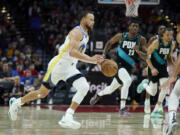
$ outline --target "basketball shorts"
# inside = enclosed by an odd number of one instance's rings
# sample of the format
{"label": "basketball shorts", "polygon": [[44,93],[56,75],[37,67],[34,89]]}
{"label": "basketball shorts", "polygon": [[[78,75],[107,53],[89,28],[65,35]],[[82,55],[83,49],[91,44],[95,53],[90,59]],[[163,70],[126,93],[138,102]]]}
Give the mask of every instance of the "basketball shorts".
{"label": "basketball shorts", "polygon": [[156,68],[158,71],[159,72],[157,76],[152,76],[152,74],[150,69],[148,66],[148,77],[149,81],[152,81],[154,83],[158,83],[159,81],[159,79],[163,78],[167,78],[169,76],[167,70],[167,66],[162,66],[158,68]]}
{"label": "basketball shorts", "polygon": [[74,63],[69,62],[66,60],[64,60],[62,59],[57,62],[56,61],[56,57],[55,57],[49,62],[47,71],[43,79],[43,82],[42,82],[47,88],[47,84],[56,85],[60,80],[67,81],[68,78],[70,78],[75,75],[80,74],[81,74],[79,70],[76,68],[76,64]]}

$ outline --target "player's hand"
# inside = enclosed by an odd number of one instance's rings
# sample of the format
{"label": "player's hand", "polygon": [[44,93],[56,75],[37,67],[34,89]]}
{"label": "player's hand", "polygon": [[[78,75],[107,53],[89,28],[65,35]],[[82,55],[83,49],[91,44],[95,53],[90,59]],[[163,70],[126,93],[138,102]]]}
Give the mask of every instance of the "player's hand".
{"label": "player's hand", "polygon": [[157,76],[159,72],[158,71],[156,68],[152,68],[154,69],[151,69],[152,76]]}
{"label": "player's hand", "polygon": [[136,51],[137,54],[139,52],[139,48],[138,45],[136,45],[132,48]]}
{"label": "player's hand", "polygon": [[104,57],[101,55],[94,55],[93,57],[96,61],[97,64],[100,64],[104,61]]}
{"label": "player's hand", "polygon": [[177,77],[171,76],[169,79],[160,86],[159,85],[159,89],[163,89],[169,86],[169,85],[177,80]]}

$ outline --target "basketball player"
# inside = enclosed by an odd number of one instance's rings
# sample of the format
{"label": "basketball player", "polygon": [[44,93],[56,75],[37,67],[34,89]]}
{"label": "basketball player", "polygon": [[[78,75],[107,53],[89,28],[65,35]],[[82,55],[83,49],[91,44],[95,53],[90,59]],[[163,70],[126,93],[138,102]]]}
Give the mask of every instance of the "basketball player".
{"label": "basketball player", "polygon": [[[172,57],[173,51],[175,47],[175,43],[173,40],[173,30],[169,28],[166,28],[163,33],[163,34],[162,38],[157,39],[153,41],[153,42],[149,47],[147,53],[148,75],[148,79],[143,80],[139,86],[138,93],[140,93],[145,89],[151,96],[155,96],[157,92],[157,88],[158,80],[162,85],[168,78],[167,65],[167,61],[172,61]],[[163,110],[162,103],[166,95],[167,89],[162,89],[160,92],[158,99],[158,101],[151,115],[153,117],[159,117],[159,118],[163,117]]]}
{"label": "basketball player", "polygon": [[173,73],[168,80],[169,81],[167,81],[159,88],[163,89],[168,86],[172,83],[176,81],[176,82],[171,94],[170,95],[168,102],[168,113],[169,111],[168,115],[169,117],[168,128],[166,132],[166,135],[170,135],[175,132],[177,132],[176,129],[179,128],[180,128],[180,124],[176,122],[176,112],[178,108],[179,104],[180,96],[180,67],[179,69],[180,65],[180,13],[179,16],[178,14],[176,18],[177,26],[177,33],[176,38],[178,45],[177,50],[178,48],[178,59],[177,59]]}
{"label": "basketball player", "polygon": [[89,39],[88,32],[92,30],[93,30],[94,22],[94,14],[88,11],[86,11],[81,13],[80,25],[71,30],[67,36],[64,43],[59,49],[59,54],[52,59],[49,63],[47,72],[46,73],[42,83],[40,89],[29,93],[23,97],[17,99],[13,98],[10,99],[10,106],[9,113],[8,113],[11,120],[16,120],[17,116],[18,108],[22,105],[30,101],[35,100],[39,98],[45,98],[48,94],[50,91],[50,83],[56,85],[60,80],[64,80],[68,83],[72,84],[73,87],[77,89],[77,91],[72,100],[72,102],[70,106],[63,117],[59,122],[59,126],[60,125],[65,128],[70,128],[77,129],[81,127],[81,124],[78,122],[73,120],[73,115],[75,111],[83,99],[86,95],[89,89],[89,85],[86,79],[80,72],[76,67],[78,60],[80,60],[84,62],[95,64],[100,64],[103,60],[103,56],[99,55],[94,55],[96,56],[91,57],[85,54],[84,53]]}
{"label": "basketball player", "polygon": [[[148,42],[147,47],[149,47],[153,42],[153,41],[157,39],[158,41],[160,37],[161,39],[163,35],[163,33],[166,27],[164,25],[160,25],[158,28],[158,34],[150,38]],[[151,113],[150,102],[150,96],[146,91],[146,96],[144,104],[144,112],[147,114]],[[138,85],[137,90],[138,94],[139,93],[139,89],[140,85]]]}
{"label": "basketball player", "polygon": [[121,99],[120,116],[124,117],[125,116],[129,116],[129,114],[126,110],[125,106],[127,97],[128,97],[129,88],[132,82],[132,80],[130,76],[132,69],[135,68],[135,65],[138,60],[138,56],[139,56],[144,59],[146,59],[146,53],[143,52],[145,52],[146,44],[146,39],[138,33],[139,31],[139,25],[137,21],[138,20],[132,20],[128,28],[129,30],[129,32],[119,33],[117,34],[113,37],[106,43],[104,51],[104,55],[106,55],[113,44],[118,43],[117,54],[117,62],[119,66],[119,68],[118,72],[113,79],[113,80],[109,86],[108,86],[103,90],[98,93],[91,99],[90,104],[95,104],[102,96],[113,93],[115,90],[121,86],[122,86],[121,93]]}

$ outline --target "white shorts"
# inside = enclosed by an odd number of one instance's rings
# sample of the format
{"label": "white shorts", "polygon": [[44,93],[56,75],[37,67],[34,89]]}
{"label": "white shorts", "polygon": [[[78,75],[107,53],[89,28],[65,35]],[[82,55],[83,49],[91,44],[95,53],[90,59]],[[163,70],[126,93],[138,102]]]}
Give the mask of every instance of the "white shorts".
{"label": "white shorts", "polygon": [[54,85],[55,85],[61,80],[65,81],[72,76],[77,75],[75,74],[80,74],[80,72],[76,67],[76,63],[73,63],[66,60],[62,59],[57,62],[56,63],[57,56],[56,56],[49,62],[48,67],[48,69],[43,80],[43,82],[49,82],[53,84]]}

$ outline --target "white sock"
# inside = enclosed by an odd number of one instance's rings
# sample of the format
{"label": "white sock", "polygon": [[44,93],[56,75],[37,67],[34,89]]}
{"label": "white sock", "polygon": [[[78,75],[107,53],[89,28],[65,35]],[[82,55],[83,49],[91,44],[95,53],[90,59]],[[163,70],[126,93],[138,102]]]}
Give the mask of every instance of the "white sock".
{"label": "white sock", "polygon": [[74,115],[74,111],[75,112],[73,109],[69,108],[68,108],[66,112],[66,115]]}
{"label": "white sock", "polygon": [[126,100],[121,100],[121,109],[125,108]]}
{"label": "white sock", "polygon": [[19,106],[22,106],[24,104],[21,102],[21,98],[17,98],[19,99],[16,99],[15,103]]}
{"label": "white sock", "polygon": [[169,124],[171,124],[175,119],[176,121],[176,112],[175,111],[171,111],[167,114],[169,114]]}
{"label": "white sock", "polygon": [[146,98],[144,104],[150,104],[150,98]]}

